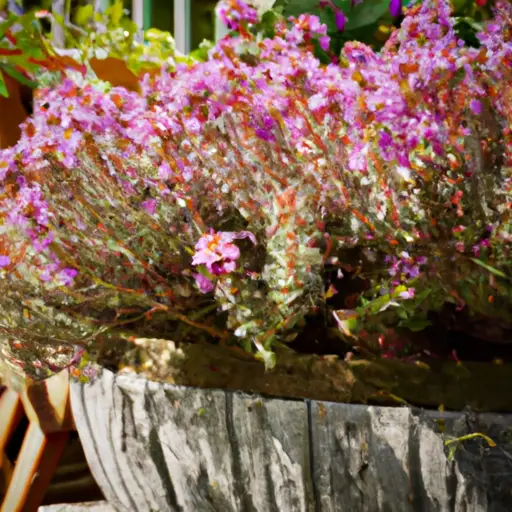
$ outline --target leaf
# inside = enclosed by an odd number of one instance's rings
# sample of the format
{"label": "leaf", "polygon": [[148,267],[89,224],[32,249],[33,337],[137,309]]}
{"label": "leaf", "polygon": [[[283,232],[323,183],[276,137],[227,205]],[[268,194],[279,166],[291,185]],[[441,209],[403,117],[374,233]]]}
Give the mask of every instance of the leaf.
{"label": "leaf", "polygon": [[86,25],[89,20],[93,17],[94,13],[94,9],[93,4],[87,4],[87,5],[80,7],[77,11],[75,19],[77,24],[80,25]]}
{"label": "leaf", "polygon": [[143,63],[142,66],[140,62],[138,67],[140,68],[136,69],[138,80],[142,80],[146,75],[150,75],[150,77],[154,77],[159,75],[163,71],[160,65],[149,63]]}
{"label": "leaf", "polygon": [[387,310],[390,307],[399,307],[399,303],[397,303],[397,302],[392,300],[387,302],[378,309],[377,313],[380,313]]}
{"label": "leaf", "polygon": [[416,302],[419,303],[423,302],[426,299],[431,295],[432,291],[431,287],[426,289],[421,292],[422,293],[417,294],[416,298]]}
{"label": "leaf", "polygon": [[6,65],[2,66],[2,70],[13,78],[18,82],[31,88],[35,88],[37,86],[37,82],[28,78],[24,75],[15,69],[11,66]]}
{"label": "leaf", "polygon": [[9,95],[2,73],[0,73],[0,95],[7,98]]}
{"label": "leaf", "polygon": [[448,461],[452,462],[454,460],[456,449],[457,451],[457,445],[455,444],[449,446],[449,452],[447,457]]}
{"label": "leaf", "polygon": [[78,62],[72,57],[68,55],[56,55],[53,60],[57,63],[57,67],[60,69],[73,69],[85,75],[87,71],[85,65]]}
{"label": "leaf", "polygon": [[459,18],[455,24],[454,29],[458,37],[462,39],[467,45],[476,48],[480,48],[481,44],[476,34],[482,30],[481,24],[476,23],[469,19],[465,18]]}
{"label": "leaf", "polygon": [[402,323],[401,322],[401,326],[406,328],[413,332],[418,332],[423,330],[433,324],[428,319],[422,318],[414,318]]}
{"label": "leaf", "polygon": [[346,14],[349,13],[351,7],[353,2],[353,0],[335,0],[332,2]]}
{"label": "leaf", "polygon": [[120,59],[112,57],[108,57],[105,59],[100,59],[94,58],[90,59],[90,64],[97,77],[102,80],[110,83],[115,87],[123,87],[130,91],[139,92],[140,88],[137,76],[127,68],[126,62]]}
{"label": "leaf", "polygon": [[256,359],[263,361],[265,366],[265,370],[269,371],[273,369],[276,365],[276,354],[273,352],[264,348],[261,344],[256,342],[255,344],[257,349],[256,356],[255,354]]}
{"label": "leaf", "polygon": [[459,12],[462,11],[471,0],[453,0],[453,4],[454,10],[455,12]]}
{"label": "leaf", "polygon": [[333,311],[333,315],[336,321],[338,327],[341,332],[346,336],[350,337],[354,337],[353,333],[357,330],[359,321],[359,317],[356,311],[352,310],[339,310],[337,311]]}
{"label": "leaf", "polygon": [[349,31],[369,25],[370,25],[378,21],[389,9],[389,0],[374,0],[370,1],[366,0],[359,4],[352,7],[347,15],[348,20],[345,26],[345,31]]}
{"label": "leaf", "polygon": [[507,280],[512,281],[512,278],[501,271],[487,264],[480,260],[475,258],[471,258],[471,261],[484,268],[496,276]]}
{"label": "leaf", "polygon": [[298,16],[303,13],[307,13],[318,14],[323,10],[319,5],[319,0],[290,0],[284,8],[283,14],[287,17],[290,16]]}
{"label": "leaf", "polygon": [[121,1],[117,1],[113,5],[106,10],[106,14],[110,17],[111,23],[115,26],[119,25],[120,22],[123,16],[123,2]]}

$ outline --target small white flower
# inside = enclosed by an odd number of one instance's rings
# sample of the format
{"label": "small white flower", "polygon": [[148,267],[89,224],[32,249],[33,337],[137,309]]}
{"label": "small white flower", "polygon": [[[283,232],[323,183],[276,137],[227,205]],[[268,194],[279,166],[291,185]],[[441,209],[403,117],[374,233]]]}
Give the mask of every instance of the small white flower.
{"label": "small white flower", "polygon": [[395,169],[398,175],[404,180],[408,182],[412,182],[411,175],[411,171],[409,168],[402,166],[397,166]]}
{"label": "small white flower", "polygon": [[308,105],[311,110],[314,111],[326,105],[327,101],[327,98],[322,94],[318,93],[310,97],[309,102],[308,100]]}

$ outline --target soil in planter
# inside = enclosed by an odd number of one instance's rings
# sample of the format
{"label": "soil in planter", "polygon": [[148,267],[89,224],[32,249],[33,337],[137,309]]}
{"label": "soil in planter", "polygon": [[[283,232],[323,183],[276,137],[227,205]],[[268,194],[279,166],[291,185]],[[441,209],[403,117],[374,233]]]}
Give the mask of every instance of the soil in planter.
{"label": "soil in planter", "polygon": [[336,356],[300,354],[290,349],[277,351],[277,367],[267,372],[262,363],[238,348],[203,343],[179,344],[165,340],[140,338],[130,342],[121,340],[116,344],[109,344],[109,350],[100,352],[98,361],[102,366],[119,374],[136,372],[151,380],[193,387],[227,389],[268,396],[367,404],[396,405],[411,405],[434,408],[442,405],[448,410],[462,410],[467,407],[477,411],[512,412],[512,396],[508,388],[512,380],[512,365],[474,362],[455,362],[433,358],[430,362],[389,360],[383,359],[346,361]]}
{"label": "soil in planter", "polygon": [[[211,342],[181,343],[155,338],[155,333],[135,328],[143,337],[131,341],[110,339],[99,345],[98,360],[100,365],[117,373],[137,372],[152,380],[194,387],[229,389],[272,396],[301,398],[367,404],[410,405],[461,410],[467,407],[481,411],[512,411],[512,396],[508,390],[512,377],[512,332],[494,320],[469,318],[465,313],[448,308],[431,316],[432,326],[419,333],[398,332],[396,336],[407,339],[410,355],[399,359],[382,359],[377,343],[355,347],[341,340],[333,318],[319,315],[310,317],[298,337],[286,347],[277,350],[277,365],[272,371],[265,371],[264,364],[239,348]],[[332,297],[329,306],[333,309],[349,309],[367,284],[361,279],[352,279],[350,274],[343,283],[337,282],[337,289],[344,291]]]}

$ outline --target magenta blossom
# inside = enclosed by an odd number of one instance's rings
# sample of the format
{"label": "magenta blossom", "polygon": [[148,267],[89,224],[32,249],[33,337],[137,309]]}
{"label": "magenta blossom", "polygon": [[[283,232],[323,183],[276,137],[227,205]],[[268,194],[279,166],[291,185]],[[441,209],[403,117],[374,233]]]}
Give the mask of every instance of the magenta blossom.
{"label": "magenta blossom", "polygon": [[474,99],[470,101],[470,107],[472,112],[476,115],[480,115],[482,112],[483,108],[482,107],[482,103],[478,100]]}
{"label": "magenta blossom", "polygon": [[203,275],[199,273],[192,274],[195,279],[200,291],[205,294],[210,292],[214,290],[214,285],[212,281]]}
{"label": "magenta blossom", "polygon": [[344,30],[347,19],[342,10],[336,10],[335,15],[335,20],[336,26],[339,31],[343,31]]}
{"label": "magenta blossom", "polygon": [[[236,261],[240,256],[240,250],[233,242],[238,239],[243,239],[248,238],[256,245],[256,239],[253,234],[247,231],[235,232],[215,232],[212,230],[209,234],[204,234],[199,240],[195,246],[196,252],[193,257],[193,265],[205,265],[208,271],[212,274],[217,276],[233,272],[236,268]],[[210,290],[210,284],[206,283],[207,279],[202,276],[199,279],[196,273],[196,280],[201,290],[206,289]]]}
{"label": "magenta blossom", "polygon": [[402,1],[400,0],[391,0],[389,6],[390,12],[393,17],[397,17],[401,15],[402,11]]}
{"label": "magenta blossom", "polygon": [[154,199],[149,199],[141,203],[141,205],[148,214],[153,215],[156,213],[157,203],[158,202]]}

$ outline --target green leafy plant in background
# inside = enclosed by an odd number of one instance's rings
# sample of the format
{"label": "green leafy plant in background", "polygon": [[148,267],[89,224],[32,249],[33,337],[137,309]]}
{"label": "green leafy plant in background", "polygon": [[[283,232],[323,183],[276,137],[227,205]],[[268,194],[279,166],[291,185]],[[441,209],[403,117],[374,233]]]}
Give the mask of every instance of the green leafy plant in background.
{"label": "green leafy plant in background", "polygon": [[[37,83],[37,76],[43,70],[58,71],[64,69],[65,61],[60,58],[44,33],[41,21],[48,14],[40,11],[32,11],[21,16],[7,12],[6,18],[0,22],[0,69],[21,84],[31,87],[35,87]],[[0,94],[4,96],[8,95],[4,82],[0,77]]]}
{"label": "green leafy plant in background", "polygon": [[19,126],[31,112],[32,106],[32,90],[38,86],[58,84],[68,71],[72,70],[77,74],[85,75],[86,67],[82,64],[64,55],[60,55],[51,43],[43,25],[44,21],[49,19],[50,15],[47,11],[34,10],[25,14],[17,15],[9,11],[4,11],[4,18],[0,22],[0,148],[4,148],[15,144],[21,134]]}
{"label": "green leafy plant in background", "polygon": [[[78,49],[84,57],[101,78],[109,81],[109,76],[117,86],[115,75],[128,77],[125,66],[132,75],[132,87],[144,73],[160,72],[164,70],[173,70],[177,63],[190,64],[199,60],[206,60],[208,50],[214,45],[210,42],[206,41],[196,50],[189,55],[183,55],[176,51],[174,39],[169,32],[152,28],[142,32],[127,14],[122,1],[117,1],[103,12],[95,11],[91,4],[80,7],[73,13],[73,25],[66,27],[66,46]],[[106,61],[102,67],[99,60]]]}
{"label": "green leafy plant in background", "polygon": [[95,12],[93,6],[89,4],[76,10],[74,17],[75,25],[82,29],[79,35],[75,36],[69,31],[67,45],[76,47],[90,58],[96,57],[107,56],[125,61],[129,69],[138,75],[141,71],[150,67],[174,66],[175,47],[174,40],[170,33],[154,29],[142,33],[137,26],[127,15],[123,8],[123,3],[118,1],[103,12]]}

